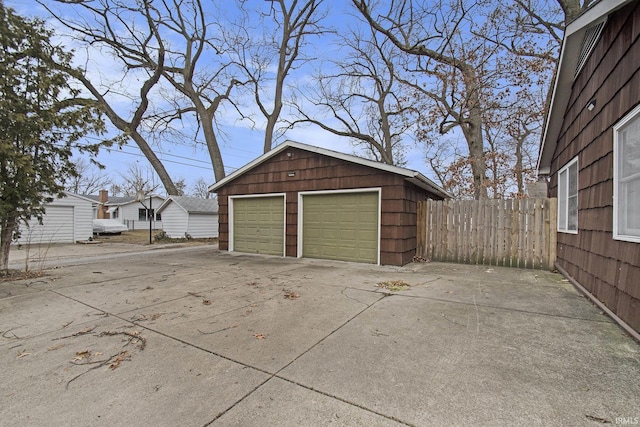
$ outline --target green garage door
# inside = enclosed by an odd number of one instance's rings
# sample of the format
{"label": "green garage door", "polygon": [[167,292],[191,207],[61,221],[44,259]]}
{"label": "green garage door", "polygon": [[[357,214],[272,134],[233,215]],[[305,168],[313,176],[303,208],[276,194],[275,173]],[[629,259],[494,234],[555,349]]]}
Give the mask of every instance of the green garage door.
{"label": "green garage door", "polygon": [[273,197],[238,198],[233,199],[233,250],[240,252],[280,255],[284,255],[284,196],[275,196]]}
{"label": "green garage door", "polygon": [[310,195],[303,195],[302,256],[307,257],[374,263],[378,263],[378,203],[379,197],[377,192],[364,192],[362,193],[345,193]]}

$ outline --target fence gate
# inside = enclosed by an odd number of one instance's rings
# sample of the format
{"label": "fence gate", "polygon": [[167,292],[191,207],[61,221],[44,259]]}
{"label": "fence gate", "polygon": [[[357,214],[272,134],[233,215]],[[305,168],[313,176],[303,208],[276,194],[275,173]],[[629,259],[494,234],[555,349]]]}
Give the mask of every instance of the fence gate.
{"label": "fence gate", "polygon": [[419,202],[417,210],[418,217],[417,256],[427,260],[527,268],[552,269],[556,253],[557,200],[553,199],[521,199],[465,201],[453,200]]}

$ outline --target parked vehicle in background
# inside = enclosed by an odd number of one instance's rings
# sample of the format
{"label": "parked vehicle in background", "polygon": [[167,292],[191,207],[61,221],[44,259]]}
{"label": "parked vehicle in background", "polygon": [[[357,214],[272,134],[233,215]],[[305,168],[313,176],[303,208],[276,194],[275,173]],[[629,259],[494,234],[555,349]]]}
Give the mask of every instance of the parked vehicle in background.
{"label": "parked vehicle in background", "polygon": [[116,220],[110,219],[93,219],[93,234],[120,234],[123,232],[129,231],[128,230],[127,226]]}

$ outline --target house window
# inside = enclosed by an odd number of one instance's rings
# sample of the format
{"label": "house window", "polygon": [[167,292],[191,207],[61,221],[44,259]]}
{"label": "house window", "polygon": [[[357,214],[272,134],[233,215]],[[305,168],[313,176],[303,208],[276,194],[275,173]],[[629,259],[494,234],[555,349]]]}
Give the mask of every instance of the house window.
{"label": "house window", "polygon": [[614,214],[613,235],[614,239],[635,242],[640,242],[640,106],[638,106],[614,127]]}
{"label": "house window", "polygon": [[578,226],[578,159],[576,157],[561,169],[558,174],[558,231],[577,234]]}
{"label": "house window", "polygon": [[157,221],[161,221],[161,213],[155,213],[155,208],[153,211],[155,214],[155,220]]}
{"label": "house window", "polygon": [[146,211],[148,210],[140,208],[139,210],[138,208],[138,217],[139,221],[145,221],[147,220]]}

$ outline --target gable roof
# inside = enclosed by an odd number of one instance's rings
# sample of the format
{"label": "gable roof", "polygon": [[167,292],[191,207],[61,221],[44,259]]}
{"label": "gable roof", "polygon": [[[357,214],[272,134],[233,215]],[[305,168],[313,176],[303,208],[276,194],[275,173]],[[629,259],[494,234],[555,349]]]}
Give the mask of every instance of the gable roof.
{"label": "gable roof", "polygon": [[94,204],[94,200],[86,196],[73,193],[66,191],[64,191],[65,196],[68,197],[76,198]]}
{"label": "gable roof", "polygon": [[293,141],[288,140],[281,144],[217,182],[209,187],[209,192],[215,192],[220,188],[273,157],[288,148],[295,148],[369,167],[403,176],[406,180],[443,198],[452,198],[452,196],[428,178],[419,172],[412,170],[382,163],[363,158]]}
{"label": "gable roof", "polygon": [[194,197],[180,196],[169,196],[158,209],[159,213],[168,205],[173,202],[183,210],[188,213],[209,214],[214,214],[218,213],[218,204],[216,198],[206,199]]}
{"label": "gable roof", "polygon": [[567,26],[565,30],[564,39],[556,72],[553,93],[546,119],[537,165],[538,175],[548,175],[552,158],[556,148],[565,113],[567,108],[577,68],[589,53],[583,50],[583,41],[591,28],[604,22],[610,14],[635,0],[608,0],[597,2]]}
{"label": "gable roof", "polygon": [[[139,203],[134,196],[127,196],[123,197],[110,197],[106,204],[108,206],[121,206],[133,203]],[[161,199],[164,203],[165,197],[154,194],[145,194],[145,201],[147,201],[150,196],[154,198]]]}

